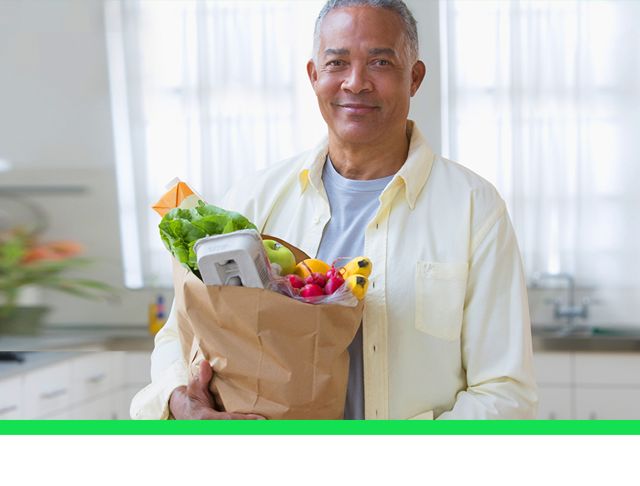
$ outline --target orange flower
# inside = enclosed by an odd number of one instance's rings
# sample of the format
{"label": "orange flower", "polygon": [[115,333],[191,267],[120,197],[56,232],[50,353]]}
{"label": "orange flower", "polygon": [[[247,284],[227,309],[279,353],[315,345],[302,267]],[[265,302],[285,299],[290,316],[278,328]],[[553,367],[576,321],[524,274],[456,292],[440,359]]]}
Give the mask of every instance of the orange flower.
{"label": "orange flower", "polygon": [[29,249],[25,254],[23,259],[23,263],[28,263],[45,260],[50,261],[58,261],[74,257],[83,252],[83,246],[76,242],[67,240],[61,240],[35,246]]}

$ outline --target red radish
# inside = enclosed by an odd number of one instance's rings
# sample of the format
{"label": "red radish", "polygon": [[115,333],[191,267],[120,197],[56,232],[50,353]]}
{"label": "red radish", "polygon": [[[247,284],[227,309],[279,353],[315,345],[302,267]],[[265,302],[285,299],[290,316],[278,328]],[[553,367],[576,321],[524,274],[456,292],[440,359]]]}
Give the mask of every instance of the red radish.
{"label": "red radish", "polygon": [[327,278],[324,274],[317,272],[313,272],[310,276],[306,277],[305,282],[307,284],[314,284],[322,288],[324,288],[325,284],[326,284]]}
{"label": "red radish", "polygon": [[324,289],[325,294],[329,295],[334,293],[339,288],[344,284],[344,280],[338,273],[336,275],[328,279]]}
{"label": "red radish", "polygon": [[306,284],[300,291],[300,296],[307,298],[319,296],[325,295],[323,289],[317,285],[313,284]]}
{"label": "red radish", "polygon": [[326,276],[327,280],[330,279],[335,276],[340,274],[339,270],[333,266],[326,272]]}
{"label": "red radish", "polygon": [[302,278],[297,275],[293,274],[288,274],[287,278],[291,286],[295,289],[300,289],[304,287],[305,286],[305,282]]}

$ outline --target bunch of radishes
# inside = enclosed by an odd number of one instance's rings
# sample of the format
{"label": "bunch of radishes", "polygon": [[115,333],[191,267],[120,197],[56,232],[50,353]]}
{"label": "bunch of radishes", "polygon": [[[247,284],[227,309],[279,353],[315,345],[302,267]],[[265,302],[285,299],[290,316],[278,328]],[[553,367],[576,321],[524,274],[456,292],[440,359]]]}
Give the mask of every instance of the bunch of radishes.
{"label": "bunch of radishes", "polygon": [[303,298],[308,299],[334,294],[344,283],[344,279],[340,273],[333,265],[326,273],[308,271],[310,273],[304,278],[296,274],[287,275],[286,277],[290,285],[296,294]]}

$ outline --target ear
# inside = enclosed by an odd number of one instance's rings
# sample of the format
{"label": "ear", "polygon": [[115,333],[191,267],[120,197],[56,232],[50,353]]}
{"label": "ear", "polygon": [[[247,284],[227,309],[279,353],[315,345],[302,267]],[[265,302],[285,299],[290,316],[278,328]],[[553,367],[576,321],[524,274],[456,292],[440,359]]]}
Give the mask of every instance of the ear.
{"label": "ear", "polygon": [[410,94],[412,98],[417,91],[421,84],[426,74],[426,65],[421,61],[419,60],[413,65],[411,75],[412,77]]}
{"label": "ear", "polygon": [[317,83],[318,75],[317,70],[314,62],[311,58],[307,63],[307,73],[312,86],[314,91]]}

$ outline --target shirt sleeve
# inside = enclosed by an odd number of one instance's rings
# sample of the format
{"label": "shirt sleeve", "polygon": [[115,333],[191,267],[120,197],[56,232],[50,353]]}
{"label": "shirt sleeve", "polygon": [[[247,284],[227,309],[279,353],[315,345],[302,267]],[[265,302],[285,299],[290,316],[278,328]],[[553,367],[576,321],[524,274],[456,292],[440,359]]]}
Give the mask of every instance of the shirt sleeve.
{"label": "shirt sleeve", "polygon": [[472,243],[471,256],[462,331],[462,358],[467,380],[467,388],[458,393],[452,410],[442,413],[437,419],[534,419],[536,415],[537,395],[533,366],[532,340],[526,286],[522,263],[515,234],[503,202],[481,229]]}
{"label": "shirt sleeve", "polygon": [[169,399],[172,392],[177,387],[188,384],[188,369],[182,355],[174,308],[173,305],[166,323],[156,335],[154,342],[154,350],[151,356],[151,383],[136,394],[131,403],[130,414],[133,419],[151,419],[160,420],[169,418]]}

